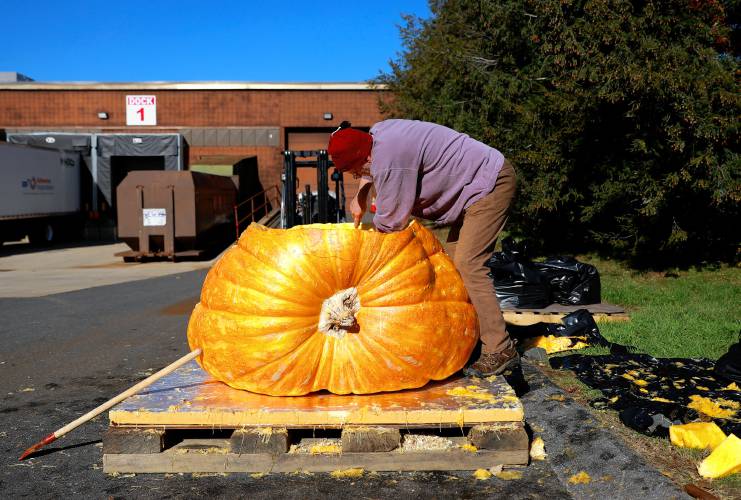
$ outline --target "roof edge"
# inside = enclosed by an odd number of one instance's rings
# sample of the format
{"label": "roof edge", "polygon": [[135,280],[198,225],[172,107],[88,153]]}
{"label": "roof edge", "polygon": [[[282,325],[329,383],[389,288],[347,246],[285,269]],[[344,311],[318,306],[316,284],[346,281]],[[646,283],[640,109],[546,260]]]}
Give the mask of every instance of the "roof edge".
{"label": "roof edge", "polygon": [[34,82],[25,82],[0,83],[0,90],[385,90],[387,85],[364,82],[310,83],[248,82],[215,81],[199,82],[130,82],[112,83],[90,82]]}

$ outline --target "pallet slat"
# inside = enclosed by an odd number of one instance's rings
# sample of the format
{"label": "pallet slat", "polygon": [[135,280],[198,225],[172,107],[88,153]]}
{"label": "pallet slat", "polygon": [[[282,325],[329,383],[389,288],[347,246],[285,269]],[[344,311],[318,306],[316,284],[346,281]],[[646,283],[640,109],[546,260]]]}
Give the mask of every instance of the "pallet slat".
{"label": "pallet slat", "polygon": [[380,427],[365,427],[349,426],[342,429],[341,439],[342,449],[345,452],[386,452],[391,451],[397,448],[401,441],[401,437],[399,429]]}
{"label": "pallet slat", "polygon": [[596,322],[609,322],[630,321],[630,316],[622,307],[606,303],[582,305],[572,305],[551,304],[547,307],[539,309],[519,309],[503,307],[502,312],[506,322],[514,325],[525,326],[540,322],[551,323],[558,323],[566,315],[580,309],[587,309],[593,316]]}
{"label": "pallet slat", "polygon": [[107,473],[171,473],[184,472],[223,473],[238,472],[261,473],[287,473],[299,471],[316,472],[329,472],[352,468],[360,468],[371,471],[470,470],[481,468],[488,468],[496,464],[525,465],[528,461],[528,449],[512,451],[491,451],[487,450],[474,452],[459,450],[402,453],[394,451],[388,452],[346,453],[335,455],[302,455],[234,454],[230,453],[218,454],[179,454],[175,451],[167,451],[159,454],[145,455],[133,454],[103,455],[103,470]]}

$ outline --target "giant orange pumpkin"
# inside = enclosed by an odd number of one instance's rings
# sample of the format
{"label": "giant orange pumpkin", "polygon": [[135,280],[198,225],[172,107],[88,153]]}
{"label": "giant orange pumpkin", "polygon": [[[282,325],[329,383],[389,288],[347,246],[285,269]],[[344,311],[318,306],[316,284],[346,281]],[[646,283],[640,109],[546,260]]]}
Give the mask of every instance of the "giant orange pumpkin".
{"label": "giant orange pumpkin", "polygon": [[459,274],[434,235],[414,221],[405,230],[388,234],[356,229],[350,224],[315,224],[284,230],[253,224],[244,231],[237,244],[230,248],[208,273],[187,329],[190,347],[204,350],[198,361],[210,375],[236,388],[272,395],[300,395],[324,389],[337,394],[359,394],[415,388],[450,376],[465,364],[478,338],[478,321]]}

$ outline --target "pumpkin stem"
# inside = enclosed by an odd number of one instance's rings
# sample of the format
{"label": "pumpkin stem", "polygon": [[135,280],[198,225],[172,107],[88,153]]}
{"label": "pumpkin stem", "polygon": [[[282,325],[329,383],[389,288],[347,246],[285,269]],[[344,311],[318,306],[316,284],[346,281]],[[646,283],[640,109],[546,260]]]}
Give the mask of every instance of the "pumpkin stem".
{"label": "pumpkin stem", "polygon": [[321,331],[337,338],[341,338],[357,324],[355,316],[361,307],[357,289],[353,287],[337,292],[329,298],[324,301],[321,309],[318,328]]}

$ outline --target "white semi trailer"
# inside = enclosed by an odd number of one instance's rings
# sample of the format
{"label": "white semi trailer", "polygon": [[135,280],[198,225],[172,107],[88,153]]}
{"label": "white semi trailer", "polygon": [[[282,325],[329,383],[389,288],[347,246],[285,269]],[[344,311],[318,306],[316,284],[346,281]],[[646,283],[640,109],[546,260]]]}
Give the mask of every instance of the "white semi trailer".
{"label": "white semi trailer", "polygon": [[0,142],[0,245],[5,241],[15,241],[28,236],[32,243],[40,244],[49,243],[59,239],[61,235],[67,235],[79,233],[82,227],[83,219],[80,209],[80,158],[78,153],[44,149]]}

